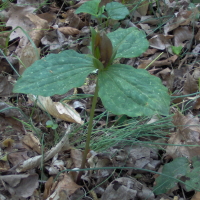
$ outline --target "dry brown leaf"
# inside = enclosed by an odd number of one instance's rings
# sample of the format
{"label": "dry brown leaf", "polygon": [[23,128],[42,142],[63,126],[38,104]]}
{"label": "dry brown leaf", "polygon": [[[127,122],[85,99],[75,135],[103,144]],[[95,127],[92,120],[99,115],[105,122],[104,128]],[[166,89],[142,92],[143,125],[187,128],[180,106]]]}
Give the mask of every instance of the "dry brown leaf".
{"label": "dry brown leaf", "polygon": [[192,28],[191,28],[187,26],[183,26],[176,28],[174,32],[174,46],[178,47],[179,46],[185,47],[183,46],[185,46],[185,42],[189,40],[189,41],[193,41],[192,40],[194,36]]}
{"label": "dry brown leaf", "polygon": [[32,65],[35,61],[39,59],[40,52],[40,48],[36,49],[30,44],[32,43],[29,43],[22,49],[20,59],[23,64],[23,66],[21,63],[19,70],[19,74],[22,75],[26,68]]}
{"label": "dry brown leaf", "polygon": [[198,31],[195,36],[195,40],[200,41],[200,29],[199,27]]}
{"label": "dry brown leaf", "polygon": [[199,44],[197,45],[196,45],[194,49],[192,51],[192,55],[195,56],[199,56],[200,48],[200,44]]}
{"label": "dry brown leaf", "polygon": [[81,186],[77,185],[68,174],[62,174],[61,177],[62,175],[62,180],[59,181],[55,189],[55,190],[46,200],[56,199],[60,199],[64,200],[69,198],[69,196],[73,194],[77,189],[81,188]]}
{"label": "dry brown leaf", "polygon": [[149,1],[147,0],[141,2],[139,8],[138,6],[137,11],[142,15],[140,16],[145,16],[147,13],[149,5]]}
{"label": "dry brown leaf", "polygon": [[11,96],[13,95],[12,91],[13,89],[13,85],[11,81],[9,81],[8,77],[0,76],[0,84],[1,82],[0,87],[0,97]]}
{"label": "dry brown leaf", "polygon": [[50,24],[48,25],[52,25],[52,23],[56,20],[56,16],[57,17],[55,13],[51,12],[45,12],[47,13],[37,14],[37,16],[44,20],[45,20]]}
{"label": "dry brown leaf", "polygon": [[163,50],[172,45],[170,43],[168,40],[169,40],[174,37],[171,35],[163,36],[165,35],[160,34],[153,36],[150,40],[149,38],[150,46],[157,49]]}
{"label": "dry brown leaf", "polygon": [[157,74],[158,75],[160,75],[163,81],[163,84],[167,86],[167,88],[168,88],[172,91],[173,89],[174,77],[175,79],[173,70],[169,69],[170,68],[166,68],[164,69]]}
{"label": "dry brown leaf", "polygon": [[[153,66],[158,67],[163,66],[167,66],[165,65],[170,66],[171,64],[171,63],[175,62],[178,57],[179,56],[175,55],[173,56],[172,56],[167,59],[159,61],[155,61],[148,67]],[[140,68],[145,69],[152,61],[153,60],[140,60],[140,65],[137,67]]]}
{"label": "dry brown leaf", "polygon": [[31,21],[35,28],[29,33],[31,37],[31,38],[37,47],[40,44],[41,40],[41,39],[44,35],[46,29],[47,31],[49,28],[48,22],[46,20],[42,19],[36,15],[31,13],[28,13],[28,14],[24,16],[26,17]]}
{"label": "dry brown leaf", "polygon": [[146,57],[152,55],[154,55],[157,51],[157,49],[147,49],[147,51],[143,53],[143,56]]}
{"label": "dry brown leaf", "polygon": [[39,183],[38,178],[39,180],[38,174],[21,174],[17,175],[8,175],[0,176],[1,181],[4,183],[3,185],[6,190],[11,194],[13,198],[11,199],[21,199],[21,197],[26,198],[31,196],[36,188],[37,188]]}
{"label": "dry brown leaf", "polygon": [[173,19],[169,21],[164,27],[164,32],[166,36],[170,30],[171,31],[175,29],[181,25],[189,25],[189,23],[190,23],[192,19],[193,11],[189,10],[182,10],[177,13],[175,13],[175,18],[171,18]]}
{"label": "dry brown leaf", "polygon": [[[83,124],[83,121],[82,121],[80,116],[73,107],[70,106],[64,103],[63,104],[59,102],[53,102],[50,97],[46,97],[38,96],[37,101],[37,105],[42,109],[50,114],[55,117],[69,122],[80,123],[78,124]],[[30,100],[36,100],[36,97],[32,95],[30,95],[28,96],[32,99]]]}
{"label": "dry brown leaf", "polygon": [[194,106],[194,109],[198,109],[196,110],[200,109],[200,98],[197,98]]}
{"label": "dry brown leaf", "polygon": [[145,199],[154,200],[155,198],[153,192],[144,185],[139,182],[134,178],[120,177],[122,178],[118,178],[111,182],[107,188],[106,189],[101,198],[103,200],[119,200],[140,199]]}
{"label": "dry brown leaf", "polygon": [[[191,158],[200,154],[200,146],[199,148],[200,142],[200,133],[199,120],[198,118],[188,114],[189,115],[185,116],[178,112],[177,111],[173,118],[173,122],[176,127],[177,127],[177,132],[172,134],[168,142],[170,144],[176,145],[174,146],[168,146],[166,150],[166,154],[171,156],[171,157],[175,158],[183,156],[188,158],[189,159],[193,159]],[[199,145],[197,146],[181,146],[183,145]]]}
{"label": "dry brown leaf", "polygon": [[186,79],[186,80],[183,87],[183,93],[184,95],[189,94],[191,94],[197,92],[199,88],[198,89],[198,85],[197,81],[193,78],[193,76],[188,73],[187,72]]}
{"label": "dry brown leaf", "polygon": [[43,195],[43,200],[47,199],[48,197],[51,193],[51,188],[53,184],[54,178],[52,176],[46,181],[45,185],[45,189]]}
{"label": "dry brown leaf", "polygon": [[22,140],[22,142],[32,149],[33,150],[39,154],[41,154],[41,145],[39,139],[30,132],[28,133],[26,133],[26,134]]}
{"label": "dry brown leaf", "polygon": [[70,27],[61,27],[57,29],[59,30],[59,31],[65,35],[75,35],[80,33],[80,31],[78,29]]}
{"label": "dry brown leaf", "polygon": [[198,191],[196,191],[196,192],[193,196],[191,200],[200,200],[200,192]]}
{"label": "dry brown leaf", "polygon": [[73,161],[75,169],[76,168],[80,168],[81,166],[82,159],[83,155],[82,151],[81,151],[77,149],[71,149],[71,157]]}
{"label": "dry brown leaf", "polygon": [[83,22],[77,14],[75,14],[73,9],[71,9],[66,12],[67,13],[62,14],[63,18],[64,18],[65,22],[66,23],[71,27],[79,29],[81,29],[85,26],[88,26],[89,25],[88,22]]}

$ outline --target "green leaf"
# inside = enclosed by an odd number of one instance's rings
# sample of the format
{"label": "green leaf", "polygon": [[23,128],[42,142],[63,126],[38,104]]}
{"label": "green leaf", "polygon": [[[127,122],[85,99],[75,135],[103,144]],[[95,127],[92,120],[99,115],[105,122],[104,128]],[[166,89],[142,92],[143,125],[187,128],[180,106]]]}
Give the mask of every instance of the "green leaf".
{"label": "green leaf", "polygon": [[119,58],[123,57],[126,58],[137,57],[141,55],[142,53],[146,51],[149,46],[149,43],[144,32],[137,29],[138,28],[130,27],[132,28],[124,29],[121,28],[115,31],[108,34],[107,36],[110,38],[114,49],[117,49],[117,53],[115,58]]}
{"label": "green leaf", "polygon": [[153,189],[153,190],[156,195],[165,193],[172,188],[178,183],[178,180],[175,180],[186,174],[187,168],[189,164],[187,158],[183,157],[178,157],[171,162],[167,164],[164,165],[162,172],[162,174],[166,174],[165,175],[161,175],[157,178],[156,179],[156,185]]}
{"label": "green leaf", "polygon": [[26,69],[21,78],[20,77],[14,87],[14,93],[22,93],[38,95],[45,96],[51,96],[55,94],[63,94],[75,87],[78,87],[84,84],[85,79],[89,73],[90,73],[96,69],[93,65],[93,58],[83,54],[79,54],[73,50],[67,50],[57,54],[50,54],[44,58],[33,63],[30,67]]}
{"label": "green leaf", "polygon": [[119,20],[124,19],[128,14],[129,16],[129,9],[128,11],[127,7],[120,3],[116,2],[112,2],[107,4],[106,4],[105,8],[108,14],[108,17],[115,20]]}
{"label": "green leaf", "polygon": [[[200,161],[198,157],[193,157],[192,160],[192,164],[191,168],[189,164],[186,176],[186,181],[184,182],[188,185],[186,185],[186,190],[189,191],[194,190],[195,187],[195,190],[200,190],[200,172],[199,174],[200,168]],[[189,187],[190,186],[192,187]]]}
{"label": "green leaf", "polygon": [[87,13],[97,17],[98,16],[99,6],[100,0],[90,0],[92,1],[88,1],[81,5],[75,12],[75,14],[83,13]]}
{"label": "green leaf", "polygon": [[104,71],[99,70],[99,95],[106,109],[117,115],[125,114],[132,117],[141,116],[149,116],[157,113],[165,115],[168,115],[169,109],[170,98],[168,94],[167,89],[162,84],[159,78],[151,75],[144,69],[136,69],[128,65],[114,64]]}
{"label": "green leaf", "polygon": [[177,46],[171,46],[172,50],[173,53],[177,55],[180,55],[181,52],[183,47],[181,46],[175,47]]}

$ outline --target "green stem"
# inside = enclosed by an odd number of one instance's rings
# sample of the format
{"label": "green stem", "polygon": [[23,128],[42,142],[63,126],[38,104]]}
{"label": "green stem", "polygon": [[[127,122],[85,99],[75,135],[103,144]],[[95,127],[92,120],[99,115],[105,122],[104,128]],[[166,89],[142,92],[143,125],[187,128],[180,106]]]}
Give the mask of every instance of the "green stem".
{"label": "green stem", "polygon": [[[93,125],[93,121],[95,110],[96,105],[97,101],[98,93],[98,76],[97,78],[95,90],[95,92],[93,97],[92,106],[90,113],[90,117],[88,127],[87,139],[86,140],[85,148],[83,156],[81,165],[80,169],[84,169],[85,167],[85,166],[87,159],[87,154],[89,153],[90,147],[90,142],[91,136]],[[81,181],[81,176],[83,175],[84,171],[80,171],[77,178],[77,183],[80,183]]]}

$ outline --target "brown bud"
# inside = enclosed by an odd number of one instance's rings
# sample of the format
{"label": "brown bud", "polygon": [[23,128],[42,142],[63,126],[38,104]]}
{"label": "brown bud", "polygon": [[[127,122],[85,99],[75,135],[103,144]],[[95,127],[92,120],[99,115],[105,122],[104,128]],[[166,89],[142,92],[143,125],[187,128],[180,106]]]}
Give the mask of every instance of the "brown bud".
{"label": "brown bud", "polygon": [[110,40],[105,33],[106,32],[101,32],[100,35],[100,41],[99,45],[100,55],[100,60],[104,66],[105,67],[107,66],[112,56],[113,50],[112,44]]}

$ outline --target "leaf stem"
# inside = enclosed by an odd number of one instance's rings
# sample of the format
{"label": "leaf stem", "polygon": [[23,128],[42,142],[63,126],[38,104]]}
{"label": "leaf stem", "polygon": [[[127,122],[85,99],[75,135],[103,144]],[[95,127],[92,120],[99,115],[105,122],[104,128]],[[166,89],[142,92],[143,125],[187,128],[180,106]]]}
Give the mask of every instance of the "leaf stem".
{"label": "leaf stem", "polygon": [[[88,127],[87,139],[86,140],[85,148],[83,156],[81,165],[80,169],[84,169],[85,167],[85,166],[87,159],[87,154],[89,153],[90,147],[90,143],[91,135],[93,127],[93,121],[95,109],[97,101],[98,93],[98,76],[97,78],[95,90],[95,92],[93,97],[92,106],[90,113],[90,117]],[[83,175],[84,171],[80,171],[77,178],[77,183],[80,183],[81,181],[81,176]]]}

